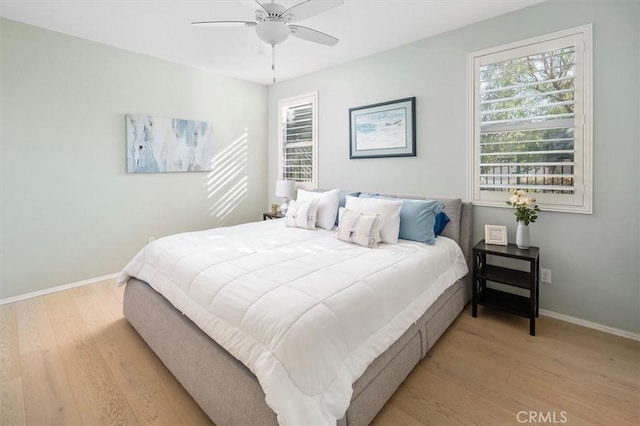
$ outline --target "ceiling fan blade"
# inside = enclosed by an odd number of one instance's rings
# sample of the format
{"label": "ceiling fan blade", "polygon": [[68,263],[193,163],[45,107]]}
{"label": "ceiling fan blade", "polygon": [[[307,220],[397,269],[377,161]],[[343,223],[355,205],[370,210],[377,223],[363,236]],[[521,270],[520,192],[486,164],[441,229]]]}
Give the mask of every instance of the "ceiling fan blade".
{"label": "ceiling fan blade", "polygon": [[191,25],[197,27],[203,28],[214,27],[242,27],[244,26],[249,27],[253,27],[257,25],[257,22],[247,21],[200,21],[198,22],[192,22]]}
{"label": "ceiling fan blade", "polygon": [[268,13],[268,10],[266,9],[265,8],[262,3],[261,4],[258,0],[254,0],[256,4],[257,3],[260,7],[261,9]]}
{"label": "ceiling fan blade", "polygon": [[310,18],[314,16],[322,13],[328,10],[343,4],[343,0],[306,0],[285,10],[282,14],[287,20],[289,22],[294,22]]}
{"label": "ceiling fan blade", "polygon": [[336,38],[327,34],[307,27],[295,25],[289,25],[289,29],[291,30],[291,35],[298,38],[317,43],[329,46],[333,46],[337,44],[339,40]]}

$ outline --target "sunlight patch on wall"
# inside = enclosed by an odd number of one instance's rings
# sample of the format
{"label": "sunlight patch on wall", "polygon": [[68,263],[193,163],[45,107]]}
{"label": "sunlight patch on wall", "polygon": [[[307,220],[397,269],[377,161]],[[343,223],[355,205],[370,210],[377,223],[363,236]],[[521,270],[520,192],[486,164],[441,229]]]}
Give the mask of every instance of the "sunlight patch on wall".
{"label": "sunlight patch on wall", "polygon": [[247,198],[248,180],[247,166],[248,148],[248,133],[246,129],[244,133],[237,139],[214,156],[212,162],[212,170],[206,177],[205,185],[207,189],[207,197],[214,202],[209,208],[210,216],[215,218],[218,225],[225,224],[231,213]]}

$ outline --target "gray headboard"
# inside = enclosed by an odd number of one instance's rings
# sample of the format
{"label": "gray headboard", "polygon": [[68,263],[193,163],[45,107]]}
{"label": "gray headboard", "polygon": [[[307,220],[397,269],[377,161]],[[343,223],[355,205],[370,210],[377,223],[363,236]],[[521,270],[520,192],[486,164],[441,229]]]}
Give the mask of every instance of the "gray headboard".
{"label": "gray headboard", "polygon": [[469,272],[465,278],[466,300],[469,300],[471,296],[472,254],[472,223],[472,206],[469,202],[464,202],[459,198],[454,198],[435,196],[429,196],[418,194],[408,194],[380,193],[380,195],[387,197],[426,200],[434,200],[441,201],[444,205],[444,210],[450,220],[442,234],[443,235],[456,241],[460,246],[467,261]]}

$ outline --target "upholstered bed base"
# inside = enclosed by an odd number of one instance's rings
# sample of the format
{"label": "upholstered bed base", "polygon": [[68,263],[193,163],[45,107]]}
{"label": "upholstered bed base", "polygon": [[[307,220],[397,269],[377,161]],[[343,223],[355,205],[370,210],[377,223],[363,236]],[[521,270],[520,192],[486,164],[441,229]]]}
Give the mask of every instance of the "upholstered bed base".
{"label": "upholstered bed base", "polygon": [[[128,320],[167,367],[200,406],[217,425],[277,425],[276,416],[265,403],[263,391],[254,375],[242,364],[211,339],[186,317],[179,312],[163,297],[141,280],[131,279],[125,288],[124,313]],[[464,307],[465,302],[463,289],[460,281],[445,292],[427,311],[424,316],[384,353],[374,361],[354,384],[354,391],[351,404],[344,418],[337,425],[368,425],[388,399]]]}
{"label": "upholstered bed base", "polygon": [[[142,281],[131,279],[126,286],[124,300],[124,315],[151,348],[212,420],[218,425],[258,426],[267,425],[277,425],[276,415],[266,404],[263,391],[256,378],[247,368],[211,339],[190,320],[173,307],[167,300]],[[351,403],[344,417],[338,421],[338,426],[368,425],[402,382],[458,315],[470,297],[470,280],[468,275],[446,290],[417,322],[408,329],[402,337],[372,363],[355,383]],[[453,224],[457,230],[454,237],[459,243],[469,263],[471,244],[471,206],[457,200],[459,210]]]}

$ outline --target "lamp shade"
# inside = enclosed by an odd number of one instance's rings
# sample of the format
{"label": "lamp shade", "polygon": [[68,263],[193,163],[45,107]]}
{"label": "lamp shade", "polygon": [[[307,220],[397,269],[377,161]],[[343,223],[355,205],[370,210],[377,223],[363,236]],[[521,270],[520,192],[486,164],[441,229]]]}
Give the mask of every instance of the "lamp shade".
{"label": "lamp shade", "polygon": [[295,198],[294,197],[295,182],[291,180],[284,180],[280,179],[276,181],[276,194],[275,192],[276,197],[285,197],[289,199]]}

